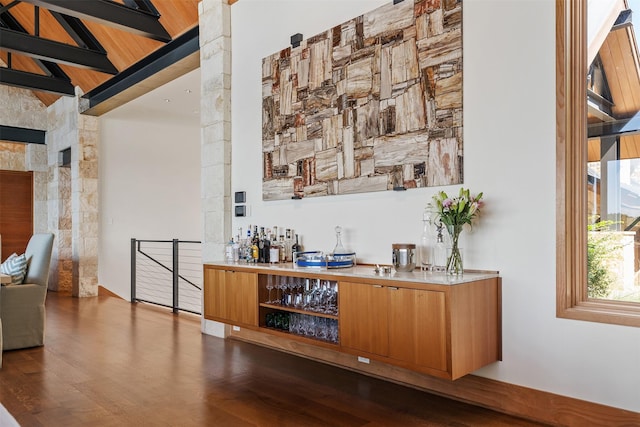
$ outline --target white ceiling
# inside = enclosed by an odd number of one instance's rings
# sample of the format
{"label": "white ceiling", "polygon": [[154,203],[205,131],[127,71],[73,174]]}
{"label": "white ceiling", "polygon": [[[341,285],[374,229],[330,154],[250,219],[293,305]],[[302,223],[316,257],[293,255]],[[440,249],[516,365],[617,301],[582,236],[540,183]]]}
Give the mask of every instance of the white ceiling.
{"label": "white ceiling", "polygon": [[106,117],[122,119],[151,121],[156,120],[179,120],[183,122],[191,122],[195,125],[200,126],[200,68],[192,71],[117,108],[105,114]]}

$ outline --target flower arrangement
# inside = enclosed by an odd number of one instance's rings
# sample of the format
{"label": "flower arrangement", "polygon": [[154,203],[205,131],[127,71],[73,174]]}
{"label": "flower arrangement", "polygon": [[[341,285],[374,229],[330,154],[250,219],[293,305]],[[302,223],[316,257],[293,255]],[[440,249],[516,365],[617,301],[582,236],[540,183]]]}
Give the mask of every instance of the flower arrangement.
{"label": "flower arrangement", "polygon": [[436,220],[441,222],[446,227],[451,239],[452,246],[451,251],[447,258],[446,269],[447,273],[457,275],[463,273],[462,259],[458,245],[459,236],[465,224],[472,225],[472,221],[480,212],[482,205],[482,192],[475,196],[471,196],[469,189],[461,188],[457,197],[450,197],[443,191],[436,193],[433,197],[433,202],[429,204],[431,208],[436,214]]}
{"label": "flower arrangement", "polygon": [[447,195],[443,190],[433,196],[433,206],[435,207],[437,216],[440,221],[447,226],[452,226],[468,224],[471,225],[473,220],[480,212],[482,205],[482,192],[475,196],[471,196],[469,189],[460,188],[458,197],[452,198]]}

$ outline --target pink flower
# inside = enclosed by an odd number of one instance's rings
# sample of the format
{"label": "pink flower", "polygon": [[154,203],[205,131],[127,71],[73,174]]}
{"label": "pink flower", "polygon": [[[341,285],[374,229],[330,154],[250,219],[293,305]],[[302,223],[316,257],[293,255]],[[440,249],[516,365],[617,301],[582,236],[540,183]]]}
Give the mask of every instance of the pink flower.
{"label": "pink flower", "polygon": [[453,202],[453,200],[449,198],[446,198],[442,203],[443,207],[448,209],[449,208],[452,206]]}

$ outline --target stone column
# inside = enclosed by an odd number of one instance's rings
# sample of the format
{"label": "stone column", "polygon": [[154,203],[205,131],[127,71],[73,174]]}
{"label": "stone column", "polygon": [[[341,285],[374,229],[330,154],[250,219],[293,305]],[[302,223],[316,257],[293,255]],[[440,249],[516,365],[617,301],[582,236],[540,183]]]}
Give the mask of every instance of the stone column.
{"label": "stone column", "polygon": [[[57,269],[51,273],[50,289],[58,291],[67,291],[78,297],[95,296],[98,290],[97,268],[98,262],[98,165],[97,153],[98,133],[98,118],[80,115],[78,107],[80,93],[74,97],[62,97],[48,108],[50,126],[47,136],[49,175],[48,200],[49,228],[55,232],[56,238],[53,255]],[[59,152],[71,147],[71,168],[59,167],[58,162]]]}
{"label": "stone column", "polygon": [[73,295],[78,297],[97,296],[98,292],[98,231],[99,227],[98,214],[98,142],[99,138],[97,117],[84,115],[78,115],[78,138],[76,149],[72,147],[71,156],[71,173],[73,248],[74,266],[73,289]]}
{"label": "stone column", "polygon": [[[231,235],[231,54],[231,36],[230,7],[226,0],[202,0],[199,6],[201,86],[201,184],[203,221],[202,258],[204,263],[223,259],[224,243]],[[203,318],[202,332],[221,337],[226,335],[225,327],[222,323],[207,321]]]}
{"label": "stone column", "polygon": [[201,139],[202,167],[201,181],[203,220],[204,229],[202,243],[202,255],[204,263],[223,259],[224,245],[231,235],[231,57],[231,38],[230,7],[226,0],[203,0],[199,5],[201,88]]}

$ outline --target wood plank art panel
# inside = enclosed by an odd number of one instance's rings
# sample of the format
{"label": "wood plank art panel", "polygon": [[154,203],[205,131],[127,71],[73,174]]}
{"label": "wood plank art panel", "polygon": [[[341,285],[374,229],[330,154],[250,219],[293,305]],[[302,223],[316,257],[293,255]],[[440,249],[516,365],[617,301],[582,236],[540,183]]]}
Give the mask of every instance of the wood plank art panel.
{"label": "wood plank art panel", "polygon": [[463,181],[462,82],[462,2],[458,0],[405,0],[397,4],[388,4],[305,40],[297,47],[289,47],[262,60],[262,106],[263,200],[273,200],[458,184]]}

